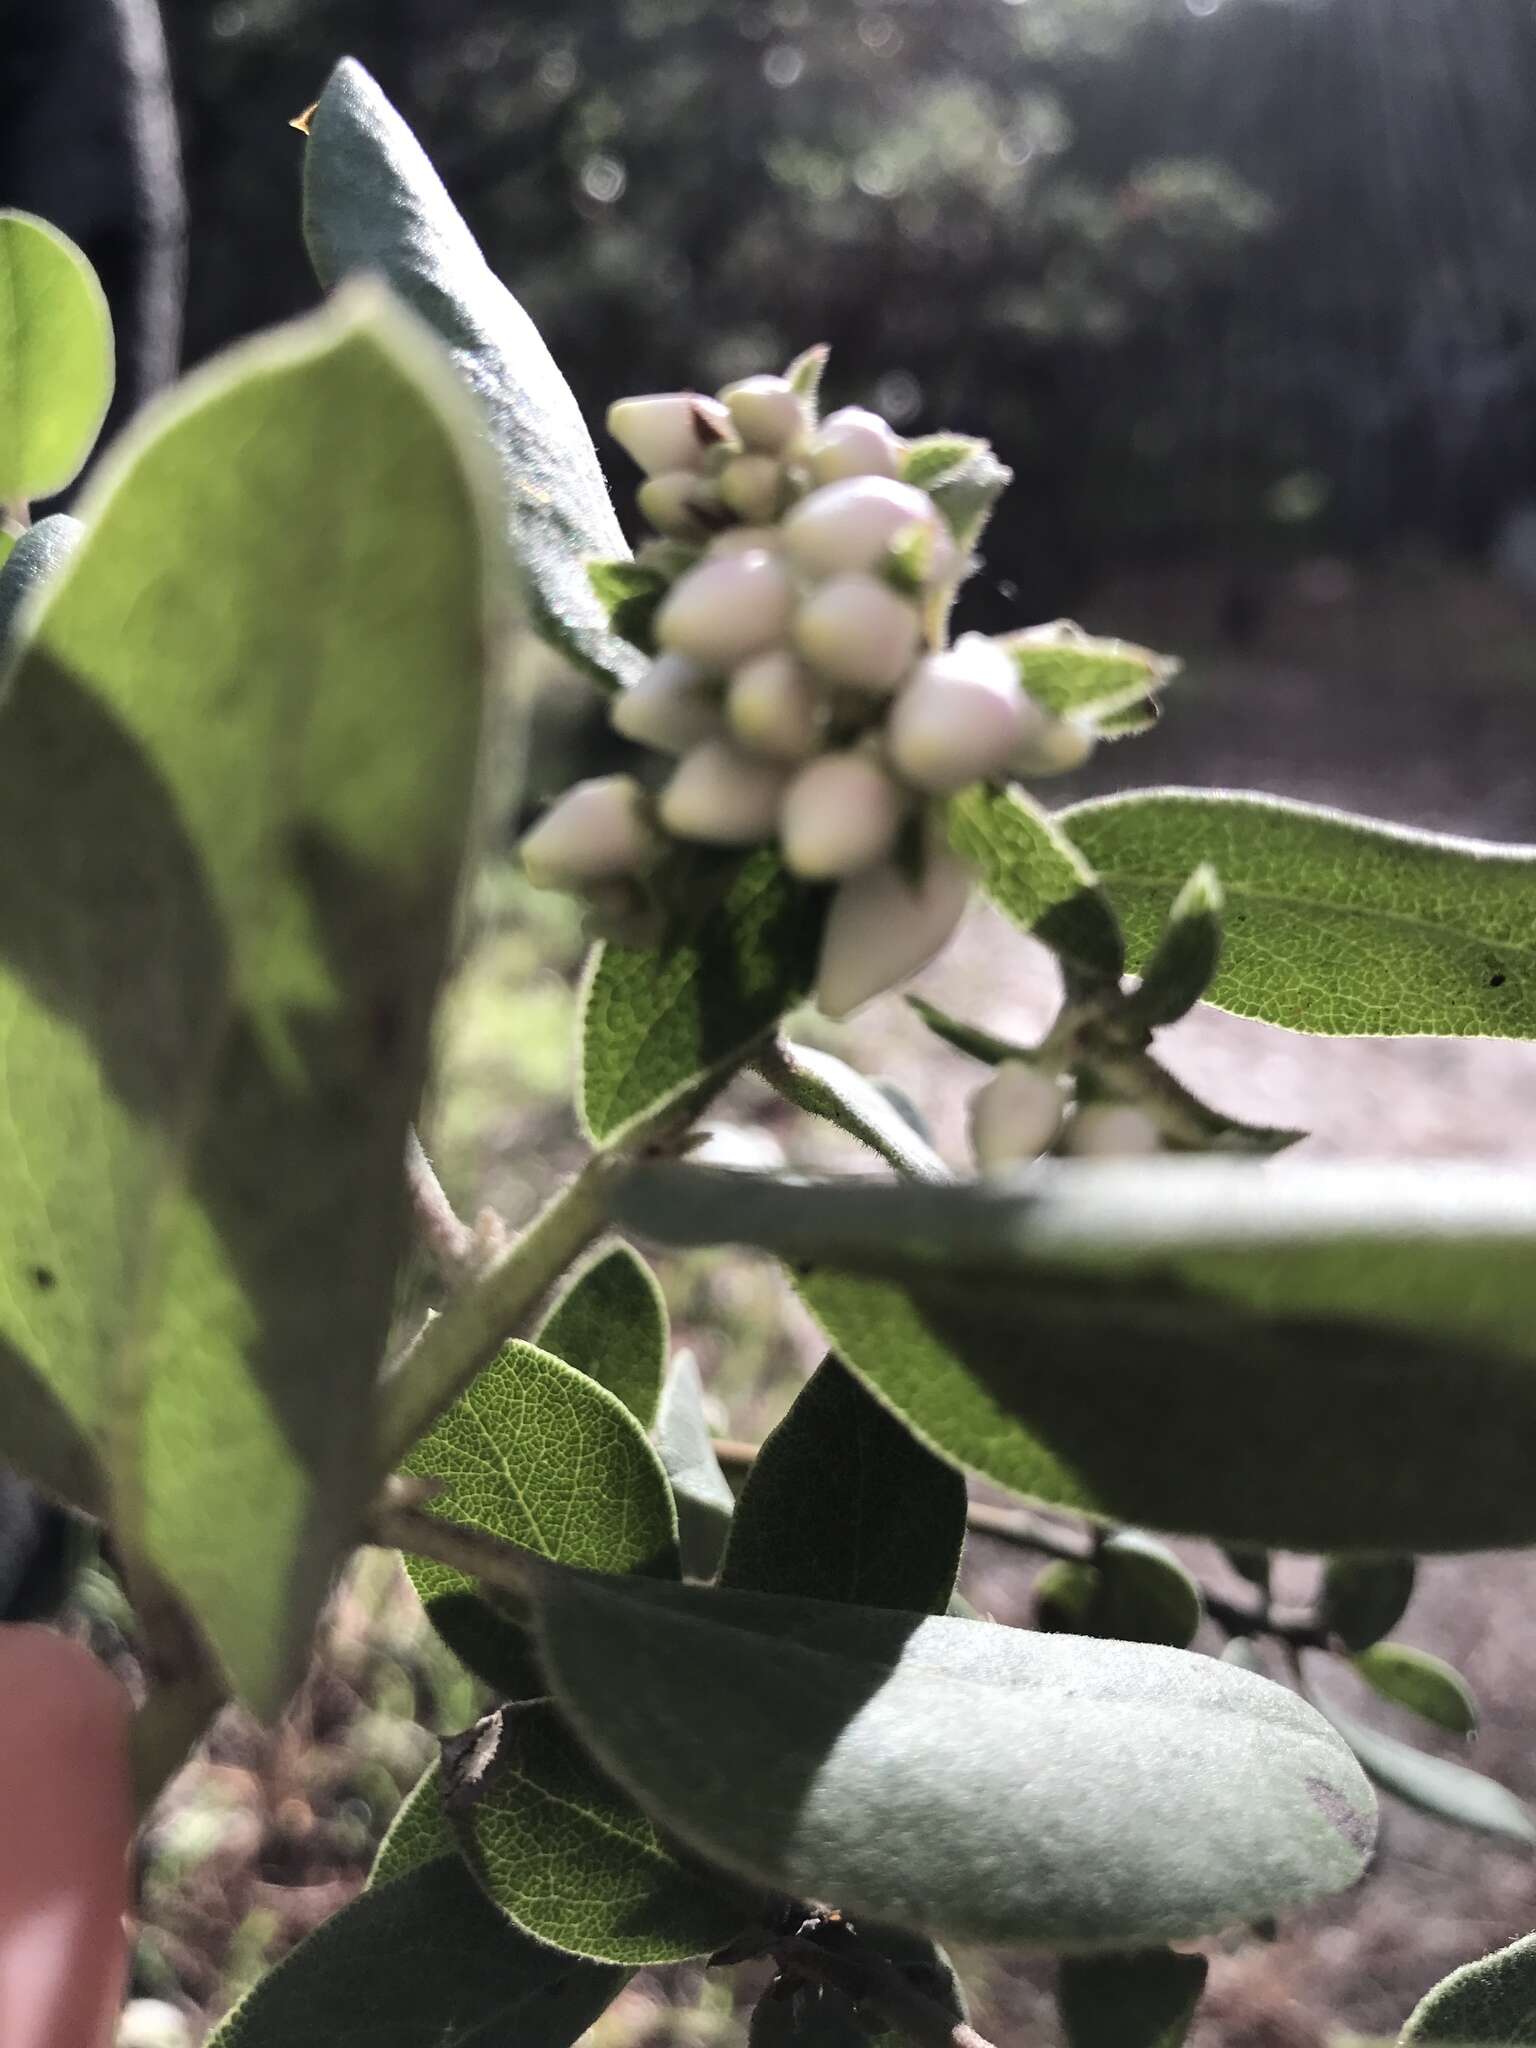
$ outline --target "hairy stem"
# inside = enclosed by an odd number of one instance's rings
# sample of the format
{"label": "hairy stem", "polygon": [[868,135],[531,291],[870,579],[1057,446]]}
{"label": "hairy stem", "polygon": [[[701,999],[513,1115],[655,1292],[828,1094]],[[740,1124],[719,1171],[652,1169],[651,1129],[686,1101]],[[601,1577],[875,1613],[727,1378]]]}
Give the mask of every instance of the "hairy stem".
{"label": "hairy stem", "polygon": [[449,1521],[427,1511],[411,1481],[390,1481],[372,1509],[366,1527],[366,1540],[381,1547],[400,1550],[453,1568],[524,1603],[536,1564],[531,1553],[484,1531]]}
{"label": "hairy stem", "polygon": [[411,1210],[418,1238],[444,1281],[453,1286],[476,1258],[479,1243],[474,1231],[456,1214],[414,1128],[407,1136],[405,1171]]}

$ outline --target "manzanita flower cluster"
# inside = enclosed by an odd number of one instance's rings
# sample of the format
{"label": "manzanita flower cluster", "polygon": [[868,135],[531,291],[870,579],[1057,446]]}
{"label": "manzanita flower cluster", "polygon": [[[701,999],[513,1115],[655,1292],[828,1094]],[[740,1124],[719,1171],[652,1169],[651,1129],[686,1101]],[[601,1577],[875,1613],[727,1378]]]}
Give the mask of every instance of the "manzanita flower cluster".
{"label": "manzanita flower cluster", "polygon": [[539,885],[580,889],[604,908],[662,864],[671,841],[744,849],[775,840],[787,869],[807,882],[834,885],[815,993],[823,1010],[838,1017],[918,970],[948,939],[966,906],[971,877],[947,843],[943,801],[976,782],[1059,772],[1080,765],[1094,745],[1090,728],[1051,713],[1026,691],[1005,645],[971,632],[946,645],[946,622],[954,590],[970,566],[964,521],[951,519],[941,497],[913,480],[915,451],[878,414],[851,406],[820,420],[794,373],[747,377],[712,396],[686,391],[627,398],[610,409],[608,428],[645,473],[637,506],[654,531],[637,560],[665,580],[651,626],[655,658],[611,712],[616,731],[658,757],[655,775],[609,775],[569,790],[523,842],[524,865]]}

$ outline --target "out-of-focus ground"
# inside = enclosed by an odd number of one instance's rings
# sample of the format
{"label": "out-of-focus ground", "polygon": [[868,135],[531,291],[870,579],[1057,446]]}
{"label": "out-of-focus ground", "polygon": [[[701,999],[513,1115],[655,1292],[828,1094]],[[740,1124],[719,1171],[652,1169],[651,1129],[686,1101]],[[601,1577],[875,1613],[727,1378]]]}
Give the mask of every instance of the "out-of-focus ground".
{"label": "out-of-focus ground", "polygon": [[[1498,839],[1536,841],[1536,618],[1484,581],[1400,563],[1364,577],[1321,562],[1277,585],[1248,645],[1222,641],[1220,578],[1190,574],[1104,591],[1084,623],[1187,652],[1191,667],[1156,734],[1108,751],[1063,796],[1136,782],[1242,786],[1343,805],[1386,818]],[[473,1689],[430,1638],[409,1591],[384,1559],[372,1558],[339,1595],[315,1674],[290,1723],[269,1737],[227,1716],[205,1761],[183,1776],[150,1837],[138,1989],[185,2009],[193,2030],[358,1888],[376,1840],[434,1744],[474,1712]],[[1536,1860],[1420,1817],[1388,1799],[1377,1871],[1353,1897],[1287,1923],[1276,1940],[1218,1942],[1197,2048],[1306,2048],[1339,2035],[1393,2035],[1422,1990],[1456,1964],[1536,1926]],[[1536,1048],[1487,1042],[1310,1041],[1202,1010],[1165,1038],[1169,1061],[1211,1100],[1258,1122],[1305,1127],[1313,1153],[1536,1158]],[[498,875],[486,881],[482,930],[448,1007],[435,1146],[463,1206],[489,1199],[518,1221],[575,1148],[566,1105],[576,932],[567,909]],[[1486,1720],[1471,1760],[1519,1794],[1536,1800],[1536,1637],[1528,1626],[1536,1565],[1524,1554],[1429,1563],[1400,1636],[1452,1659],[1478,1690]],[[711,1255],[666,1271],[677,1334],[701,1353],[722,1431],[756,1437],[776,1419],[814,1355],[814,1337],[766,1270],[743,1258]],[[1046,958],[979,910],[921,986],[967,1017],[1024,1036],[1047,1019],[1055,991]],[[920,1104],[948,1156],[963,1161],[963,1104],[980,1071],[930,1038],[896,1001],[839,1030],[812,1021],[806,1033],[901,1086]],[[741,2042],[756,1977],[684,1970],[641,1976],[597,2027],[597,2048]],[[1000,2043],[1056,2041],[1046,1962],[963,1957],[981,2028]],[[1029,1561],[976,1540],[966,1566],[969,1597],[1001,1620],[1028,1620]],[[859,1156],[742,1085],[724,1111],[754,1121],[798,1159],[859,1166]],[[1377,1706],[1378,1724],[1448,1755],[1454,1748]],[[1311,1568],[1299,1560],[1283,1567],[1301,1597]],[[1193,1547],[1189,1554],[1215,1579],[1220,1563]]]}

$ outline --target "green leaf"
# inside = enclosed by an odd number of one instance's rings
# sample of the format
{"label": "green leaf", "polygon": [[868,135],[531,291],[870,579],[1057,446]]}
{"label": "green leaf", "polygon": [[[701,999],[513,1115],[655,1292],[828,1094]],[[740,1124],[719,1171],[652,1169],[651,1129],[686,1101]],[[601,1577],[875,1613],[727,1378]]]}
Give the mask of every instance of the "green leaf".
{"label": "green leaf", "polygon": [[902,480],[930,493],[959,546],[967,551],[975,547],[997,501],[1012,479],[1012,472],[997,459],[987,441],[965,435],[943,434],[920,438],[909,443],[902,462]]}
{"label": "green leaf", "polygon": [[[190,1603],[239,1692],[262,1713],[276,1710],[307,1659],[312,1620],[378,1476],[361,1457],[403,1236],[402,1154],[425,1074],[430,1020],[456,897],[493,636],[487,623],[486,495],[461,396],[427,336],[370,288],[322,315],[231,354],[146,418],[89,495],[85,538],[28,617],[0,719],[0,810],[12,855],[0,864],[0,1010],[9,1136],[0,1177],[8,1233],[0,1276],[0,1370],[6,1378],[7,1451],[51,1487],[106,1512],[131,1569],[148,1566]],[[405,478],[420,523],[397,517]]]}
{"label": "green leaf", "polygon": [[1463,1677],[1439,1658],[1402,1644],[1379,1642],[1353,1658],[1355,1669],[1377,1693],[1453,1734],[1470,1736],[1477,1731],[1479,1713],[1475,1695]]}
{"label": "green leaf", "polygon": [[1099,1586],[1086,1618],[1093,1634],[1125,1641],[1186,1647],[1196,1635],[1204,1617],[1203,1599],[1195,1579],[1166,1547],[1136,1532],[1120,1531],[1099,1546],[1094,1559]]}
{"label": "green leaf", "polygon": [[426,2043],[452,2043],[452,2048],[501,2048],[514,2039],[521,2048],[568,2048],[597,2018],[625,1982],[626,1972],[571,1957],[516,1932],[488,1901],[457,1856],[437,1859],[365,1894],[325,1923],[250,1991],[212,2036],[207,2048],[423,2048]]}
{"label": "green leaf", "polygon": [[751,1590],[896,1609],[943,1613],[954,1587],[966,1530],[967,1494],[963,1475],[933,1454],[834,1357],[823,1361],[759,1451],[736,1508],[720,1583]]}
{"label": "green leaf", "polygon": [[596,950],[584,985],[581,1028],[582,1070],[580,1100],[585,1125],[596,1143],[614,1143],[639,1122],[733,1067],[807,991],[814,976],[826,906],[825,892],[794,882],[767,848],[742,862],[725,894],[690,935],[659,956],[655,949],[606,945]]}
{"label": "green leaf", "polygon": [[1215,974],[1222,950],[1223,891],[1214,870],[1204,863],[1194,870],[1173,904],[1160,940],[1145,964],[1139,988],[1125,999],[1125,1017],[1151,1032],[1180,1020],[1202,998]]}
{"label": "green leaf", "polygon": [[1075,1064],[1080,1101],[1107,1099],[1131,1102],[1144,1109],[1158,1125],[1164,1146],[1174,1151],[1271,1157],[1301,1141],[1306,1134],[1295,1130],[1247,1124],[1202,1101],[1149,1052],[1088,1049]]}
{"label": "green leaf", "polygon": [[1091,1625],[1091,1616],[1101,1588],[1100,1574],[1089,1563],[1060,1559],[1048,1563],[1037,1575],[1032,1587],[1036,1627],[1049,1632],[1085,1635],[1096,1633]]}
{"label": "green leaf", "polygon": [[945,1182],[951,1178],[946,1165],[877,1086],[838,1057],[781,1038],[760,1063],[759,1073],[780,1096],[804,1112],[831,1123],[887,1161],[900,1174],[918,1180]]}
{"label": "green leaf", "polygon": [[377,1888],[437,1860],[458,1855],[457,1844],[443,1807],[440,1763],[434,1759],[401,1804],[381,1842],[368,1877],[369,1888]]}
{"label": "green leaf", "polygon": [[1225,948],[1207,999],[1224,1009],[1299,1031],[1340,1035],[1536,1036],[1536,851],[1385,826],[1339,812],[1259,797],[1167,790],[1082,804],[1060,814],[1060,821],[1099,872],[1125,924],[1133,967],[1154,945],[1163,902],[1196,862],[1210,862],[1221,876],[1227,902]]}
{"label": "green leaf", "polygon": [[539,1346],[608,1388],[647,1431],[655,1422],[669,1350],[669,1325],[665,1301],[650,1266],[626,1245],[616,1247],[587,1268],[560,1299],[539,1333]]}
{"label": "green leaf", "polygon": [[588,580],[603,609],[612,631],[631,646],[647,656],[655,655],[654,620],[673,580],[655,568],[626,559],[611,561],[596,561],[587,563]]}
{"label": "green leaf", "polygon": [[1325,1626],[1351,1653],[1366,1650],[1397,1626],[1412,1599],[1416,1574],[1415,1559],[1408,1555],[1332,1558],[1325,1563],[1319,1615]]}
{"label": "green leaf", "polygon": [[820,388],[830,353],[828,344],[816,344],[797,355],[784,371],[784,376],[804,405],[809,425],[814,425],[817,421]]}
{"label": "green leaf", "polygon": [[663,1389],[654,1438],[675,1502],[682,1570],[690,1578],[707,1579],[714,1575],[725,1552],[736,1500],[717,1459],[704,1412],[702,1381],[694,1354],[681,1350],[674,1359]]}
{"label": "green leaf", "polygon": [[680,1861],[629,1796],[601,1774],[551,1705],[533,1703],[504,1710],[497,1747],[480,1794],[455,1815],[455,1830],[484,1891],[517,1927],[571,1954],[631,1966],[672,1962],[714,1951],[762,1909],[732,1883]]}
{"label": "green leaf", "polygon": [[903,999],[919,1018],[940,1040],[961,1052],[993,1067],[1010,1060],[1031,1061],[1033,1050],[956,1018],[924,997],[909,994]]}
{"label": "green leaf", "polygon": [[1136,713],[1179,673],[1180,662],[1115,639],[1095,638],[1067,619],[997,637],[997,642],[1011,658],[1024,689],[1053,715],[1083,718],[1098,727],[1124,713]]}
{"label": "green leaf", "polygon": [[1430,1816],[1461,1827],[1498,1836],[1529,1849],[1536,1848],[1536,1813],[1497,1782],[1460,1764],[1412,1748],[1318,1701],[1319,1709],[1346,1740],[1372,1782]]}
{"label": "green leaf", "polygon": [[1297,1165],[1273,1177],[1240,1160],[1172,1159],[1127,1164],[1050,1162],[1025,1187],[788,1180],[662,1165],[637,1168],[616,1195],[618,1214],[667,1244],[751,1243],[796,1265],[806,1298],[839,1354],[932,1446],[999,1483],[1043,1501],[1119,1522],[1297,1551],[1453,1550],[1526,1545],[1536,1538],[1536,1198],[1525,1175],[1451,1163]]}
{"label": "green leaf", "polygon": [[[754,2010],[748,2034],[749,2048],[873,2048],[910,2048],[915,2036],[891,2023],[874,1999],[858,2000],[841,1989],[787,1972],[775,1980]],[[892,1966],[918,1991],[958,2023],[968,2018],[964,1993],[948,1954],[928,1938],[861,1920],[854,1936],[864,1968],[871,1953]],[[843,1922],[823,1926],[819,1945],[832,1957],[838,1952],[834,1939]]]}
{"label": "green leaf", "polygon": [[1400,2038],[1402,2048],[1411,2048],[1411,2044],[1444,2044],[1444,2048],[1536,2048],[1536,1936],[1529,1936],[1452,1973],[1426,1995],[1411,2015]]}
{"label": "green leaf", "polygon": [[0,505],[51,497],[73,480],[89,456],[104,422],[114,385],[114,346],[110,315],[101,285],[82,251],[57,229],[27,213],[0,210]]}
{"label": "green leaf", "polygon": [[1162,1949],[1121,1956],[1070,1958],[1061,1965],[1057,1987],[1057,2004],[1068,2048],[1181,2048],[1205,1987],[1208,1965],[1204,1957]]}
{"label": "green leaf", "polygon": [[[442,1519],[483,1530],[542,1555],[596,1569],[677,1575],[676,1523],[665,1475],[640,1426],[618,1397],[577,1369],[530,1344],[509,1344],[404,1461],[406,1471],[444,1482],[426,1511]],[[434,1624],[462,1660],[496,1686],[500,1697],[526,1697],[543,1692],[522,1628],[483,1599],[475,1581],[436,1561],[406,1556],[406,1569]]]}
{"label": "green leaf", "polygon": [[491,272],[420,145],[367,71],[350,58],[338,65],[312,114],[305,163],[305,232],[316,273],[327,287],[360,270],[381,276],[445,339],[462,376],[480,402],[501,468],[515,556],[536,630],[601,681],[624,684],[638,674],[642,659],[614,636],[587,575],[586,562],[627,554],[591,439],[569,388],[526,312]]}
{"label": "green leaf", "polygon": [[1270,1554],[1264,1548],[1228,1546],[1222,1551],[1226,1561],[1237,1574],[1267,1596],[1270,1592],[1272,1572]]}
{"label": "green leaf", "polygon": [[27,530],[0,561],[0,668],[9,652],[22,602],[60,570],[77,546],[84,531],[77,520],[60,513],[37,522]]}
{"label": "green leaf", "polygon": [[1143,1944],[1220,1927],[1344,1888],[1359,1876],[1373,1836],[1373,1799],[1345,1747],[1297,1696],[1213,1660],[1164,1649],[1018,1631],[988,1624],[706,1588],[604,1579],[545,1568],[533,1588],[546,1671],[584,1740],[664,1827],[743,1878],[939,1936],[1057,1946]]}
{"label": "green leaf", "polygon": [[1061,959],[1064,969],[1096,986],[1117,983],[1125,961],[1117,920],[1090,867],[1048,814],[1018,788],[1000,791],[980,786],[953,799],[948,808],[949,838],[955,852],[970,864],[987,894],[1005,915],[1043,941]]}

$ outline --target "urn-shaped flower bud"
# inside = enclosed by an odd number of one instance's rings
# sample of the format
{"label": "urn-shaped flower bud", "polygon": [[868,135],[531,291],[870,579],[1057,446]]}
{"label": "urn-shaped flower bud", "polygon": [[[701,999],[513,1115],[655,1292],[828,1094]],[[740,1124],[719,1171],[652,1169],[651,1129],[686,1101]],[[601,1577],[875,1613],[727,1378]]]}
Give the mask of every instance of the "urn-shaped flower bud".
{"label": "urn-shaped flower bud", "polygon": [[739,518],[755,525],[770,523],[776,519],[783,506],[785,482],[782,466],[768,454],[748,453],[733,457],[725,466],[718,479],[719,494],[726,507]]}
{"label": "urn-shaped flower bud", "polygon": [[895,703],[888,726],[889,755],[902,776],[918,789],[945,795],[1005,771],[1025,729],[1025,700],[1013,665],[1004,651],[982,635],[965,635],[951,648],[921,659]]}
{"label": "urn-shaped flower bud", "polygon": [[778,549],[780,536],[778,529],[772,526],[750,526],[729,526],[712,537],[706,548],[706,555],[712,558]]}
{"label": "urn-shaped flower bud", "polygon": [[730,422],[726,408],[714,399],[691,391],[637,396],[619,401],[610,407],[607,416],[608,430],[648,476],[655,477],[667,472],[698,469],[707,451],[728,435]]}
{"label": "urn-shaped flower bud", "polygon": [[778,822],[784,860],[793,872],[811,881],[848,877],[873,867],[891,853],[908,805],[902,792],[872,755],[854,750],[823,754],[800,770],[787,790]]}
{"label": "urn-shaped flower bud", "polygon": [[865,573],[831,577],[802,601],[794,618],[794,644],[802,656],[825,681],[882,695],[894,690],[909,669],[920,643],[921,627],[915,607],[878,579]]}
{"label": "urn-shaped flower bud", "polygon": [[850,406],[831,413],[812,436],[808,452],[809,467],[816,480],[823,484],[858,476],[898,477],[902,463],[902,443],[887,422],[872,412]]}
{"label": "urn-shaped flower bud", "polygon": [[752,845],[772,837],[786,785],[786,770],[762,757],[748,754],[722,738],[698,745],[683,758],[659,800],[660,815],[668,830],[681,838],[719,845]]}
{"label": "urn-shaped flower bud", "polygon": [[740,666],[732,677],[726,701],[726,713],[733,736],[747,749],[790,763],[805,760],[817,751],[828,721],[827,707],[798,660],[785,649],[773,649]]}
{"label": "urn-shaped flower bud", "polygon": [[708,559],[679,578],[660,607],[655,622],[656,638],[662,647],[688,656],[710,670],[727,670],[780,641],[789,629],[796,593],[791,577],[776,556],[763,549]]}
{"label": "urn-shaped flower bud", "polygon": [[723,516],[716,488],[695,471],[677,470],[650,478],[637,490],[636,501],[642,516],[655,531],[672,538],[701,541],[711,529],[711,508],[717,525]]}
{"label": "urn-shaped flower bud", "polygon": [[833,900],[824,934],[815,993],[818,1005],[828,1016],[839,1019],[920,971],[946,944],[966,909],[971,883],[970,871],[946,847],[931,846],[920,881],[916,882],[894,862],[887,862],[842,884]]}
{"label": "urn-shaped flower bud", "polygon": [[783,545],[789,558],[808,576],[824,577],[850,571],[873,570],[880,564],[894,540],[915,525],[937,535],[942,523],[930,497],[914,487],[882,477],[858,476],[817,489],[800,501],[782,522]]}
{"label": "urn-shaped flower bud", "polygon": [[522,840],[520,851],[527,878],[538,888],[577,888],[642,872],[660,857],[665,845],[651,821],[645,793],[632,776],[612,775],[582,781],[563,794]]}
{"label": "urn-shaped flower bud", "polygon": [[1096,1103],[1079,1108],[1068,1123],[1063,1144],[1064,1151],[1073,1157],[1098,1159],[1148,1157],[1162,1150],[1161,1134],[1155,1121],[1144,1111],[1130,1104]]}
{"label": "urn-shaped flower bud", "polygon": [[969,1111],[972,1145],[979,1169],[984,1173],[1002,1172],[1035,1158],[1052,1146],[1061,1131],[1066,1100],[1061,1082],[1018,1060],[1003,1061],[990,1080],[973,1095]]}
{"label": "urn-shaped flower bud", "polygon": [[801,402],[788,380],[776,375],[755,375],[739,381],[723,389],[720,395],[744,448],[773,455],[781,454],[802,431],[806,419]]}
{"label": "urn-shaped flower bud", "polygon": [[1083,721],[1069,717],[1059,718],[1041,711],[1039,717],[1031,719],[1009,762],[1010,773],[1021,778],[1043,777],[1073,772],[1087,762],[1096,747],[1096,736],[1092,728]]}
{"label": "urn-shaped flower bud", "polygon": [[631,740],[665,753],[682,754],[706,739],[720,735],[724,727],[720,684],[685,656],[670,653],[658,656],[632,686],[622,692],[614,702],[610,720],[615,729]]}

